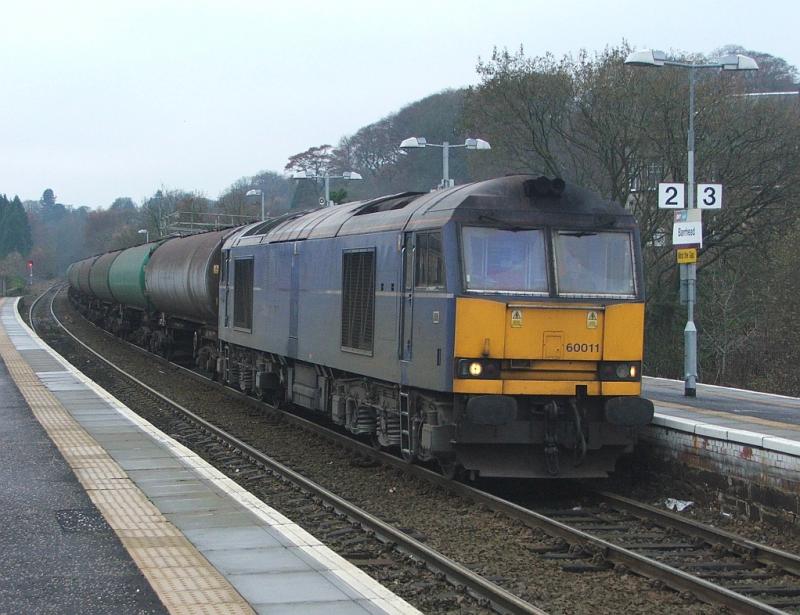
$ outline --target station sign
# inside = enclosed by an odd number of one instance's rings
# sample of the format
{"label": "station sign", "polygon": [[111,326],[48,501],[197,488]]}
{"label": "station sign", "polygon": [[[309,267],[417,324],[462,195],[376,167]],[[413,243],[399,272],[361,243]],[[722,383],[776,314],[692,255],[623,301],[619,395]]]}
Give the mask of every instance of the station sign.
{"label": "station sign", "polygon": [[[683,209],[685,206],[685,184],[681,183],[658,183],[658,205],[659,209]],[[722,209],[722,184],[701,183],[696,185],[696,195],[694,207],[701,209]]]}
{"label": "station sign", "polygon": [[722,184],[697,184],[696,206],[700,209],[722,209]]}
{"label": "station sign", "polygon": [[673,245],[683,247],[702,247],[702,231],[701,210],[697,209],[685,209],[674,212],[673,239]]}
{"label": "station sign", "polygon": [[677,260],[677,264],[689,264],[697,262],[697,248],[680,248],[676,250]]}
{"label": "station sign", "polygon": [[683,183],[658,183],[658,207],[661,209],[683,209],[685,206],[684,196],[685,192],[685,187]]}

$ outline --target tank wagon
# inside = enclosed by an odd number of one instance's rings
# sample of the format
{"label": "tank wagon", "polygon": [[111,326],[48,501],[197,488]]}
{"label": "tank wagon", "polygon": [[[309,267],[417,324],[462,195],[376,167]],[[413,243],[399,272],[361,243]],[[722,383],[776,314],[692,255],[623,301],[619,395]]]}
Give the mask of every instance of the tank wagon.
{"label": "tank wagon", "polygon": [[[436,460],[448,475],[581,478],[607,476],[621,454],[633,448],[636,428],[652,420],[653,404],[640,397],[644,317],[642,266],[638,230],[633,217],[621,207],[559,180],[519,175],[470,184],[431,193],[406,193],[300,213],[210,236],[174,239],[155,249],[145,272],[145,296],[153,307],[136,308],[150,315],[144,328],[187,343],[190,332],[195,362],[226,382],[258,397],[312,409],[352,432],[369,437],[376,446],[399,449],[406,460]],[[204,293],[189,293],[190,277],[204,275],[200,290],[217,293],[213,304]],[[167,262],[184,263],[167,274]],[[161,261],[158,275],[150,268]]]}
{"label": "tank wagon", "polygon": [[154,316],[153,307],[145,292],[145,269],[153,252],[164,242],[160,241],[139,245],[122,251],[109,268],[109,282],[115,302],[106,318],[106,328],[143,346],[149,347],[151,340],[149,322]]}
{"label": "tank wagon", "polygon": [[[181,345],[191,348],[195,337],[216,340],[219,263],[221,245],[230,229],[162,240],[86,259],[70,266],[68,277],[74,297],[87,317],[105,328],[168,358]],[[82,281],[87,275],[91,283],[85,286]]]}

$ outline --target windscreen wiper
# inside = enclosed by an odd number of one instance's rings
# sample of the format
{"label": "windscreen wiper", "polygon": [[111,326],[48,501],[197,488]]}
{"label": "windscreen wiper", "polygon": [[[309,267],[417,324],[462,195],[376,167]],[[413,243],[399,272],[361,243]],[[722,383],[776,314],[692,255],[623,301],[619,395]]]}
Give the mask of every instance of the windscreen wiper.
{"label": "windscreen wiper", "polygon": [[591,231],[569,231],[571,232],[563,231],[559,231],[559,235],[562,235],[572,237],[579,237],[577,238],[588,236],[594,236],[598,233]]}
{"label": "windscreen wiper", "polygon": [[498,225],[498,229],[514,232],[529,230],[534,230],[529,228],[518,226],[509,226],[503,221],[488,215],[482,214],[478,216],[478,220],[490,222]]}

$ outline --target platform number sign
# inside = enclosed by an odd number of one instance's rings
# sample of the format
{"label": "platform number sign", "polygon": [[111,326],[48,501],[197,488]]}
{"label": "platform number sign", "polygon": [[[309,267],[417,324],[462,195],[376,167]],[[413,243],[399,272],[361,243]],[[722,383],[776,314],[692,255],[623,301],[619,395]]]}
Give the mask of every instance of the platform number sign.
{"label": "platform number sign", "polygon": [[721,209],[722,205],[722,184],[697,184],[697,207],[700,209]]}
{"label": "platform number sign", "polygon": [[685,207],[684,192],[684,183],[659,183],[658,188],[658,207],[661,209],[682,209]]}

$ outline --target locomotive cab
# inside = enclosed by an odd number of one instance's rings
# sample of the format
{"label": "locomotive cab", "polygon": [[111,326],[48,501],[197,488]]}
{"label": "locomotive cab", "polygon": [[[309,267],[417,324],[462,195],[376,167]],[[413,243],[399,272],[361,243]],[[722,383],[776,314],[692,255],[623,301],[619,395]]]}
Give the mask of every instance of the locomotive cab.
{"label": "locomotive cab", "polygon": [[488,215],[479,198],[473,208],[467,208],[459,226],[460,290],[455,299],[453,385],[453,422],[436,435],[437,427],[423,427],[422,445],[436,446],[448,438],[455,463],[486,476],[605,476],[621,452],[631,448],[636,427],[649,423],[653,415],[653,403],[640,397],[644,326],[644,308],[638,235],[633,219],[621,208],[609,204],[600,209],[596,200],[579,191],[562,198],[560,193],[531,195],[539,200],[530,206],[526,199],[510,200],[507,209],[494,208]]}

